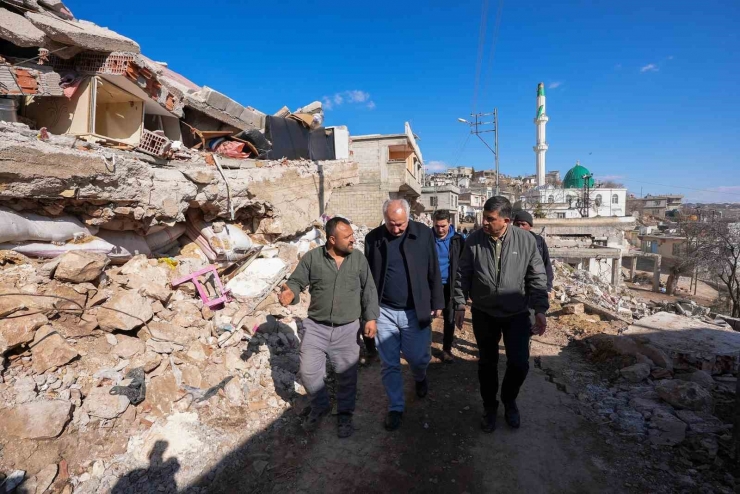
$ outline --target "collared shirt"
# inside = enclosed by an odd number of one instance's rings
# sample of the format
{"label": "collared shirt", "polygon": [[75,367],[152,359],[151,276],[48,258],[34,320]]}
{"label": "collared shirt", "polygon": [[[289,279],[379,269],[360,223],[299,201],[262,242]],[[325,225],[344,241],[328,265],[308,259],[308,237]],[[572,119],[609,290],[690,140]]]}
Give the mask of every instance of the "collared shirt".
{"label": "collared shirt", "polygon": [[385,273],[383,293],[381,295],[380,304],[382,307],[391,308],[397,310],[406,310],[414,308],[414,302],[408,270],[407,262],[403,248],[406,239],[408,235],[408,229],[401,235],[396,237],[386,230],[384,231],[386,243],[387,269]]}
{"label": "collared shirt", "polygon": [[494,257],[494,266],[496,271],[495,275],[498,282],[500,277],[501,267],[501,256],[503,243],[509,231],[509,227],[507,225],[506,232],[497,239],[489,235],[488,237],[493,249]]}
{"label": "collared shirt", "polygon": [[324,246],[313,249],[305,254],[286,284],[294,293],[294,305],[300,302],[300,294],[308,285],[311,298],[307,316],[317,322],[333,325],[344,325],[361,318],[365,320],[376,320],[379,316],[377,291],[365,257],[360,251],[354,251],[345,258],[338,269],[335,261]]}

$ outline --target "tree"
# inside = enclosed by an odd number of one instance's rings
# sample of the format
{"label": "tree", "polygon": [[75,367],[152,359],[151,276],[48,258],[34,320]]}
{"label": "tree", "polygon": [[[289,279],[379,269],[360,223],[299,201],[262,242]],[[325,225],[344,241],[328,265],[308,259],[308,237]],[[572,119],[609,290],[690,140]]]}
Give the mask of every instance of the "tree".
{"label": "tree", "polygon": [[734,224],[723,222],[713,222],[712,227],[712,249],[707,252],[706,261],[708,271],[716,277],[727,291],[729,301],[730,317],[740,318],[740,224]]}
{"label": "tree", "polygon": [[707,260],[707,253],[713,250],[712,231],[712,225],[703,222],[693,221],[685,217],[679,219],[680,228],[679,229],[680,235],[686,238],[685,242],[682,244],[680,255],[675,256],[675,258],[669,269],[669,276],[666,285],[666,294],[670,295],[674,295],[676,290],[681,276],[688,276],[693,273],[697,266],[706,264]]}
{"label": "tree", "polygon": [[620,189],[625,188],[624,184],[610,180],[605,181],[600,183],[601,188],[616,189]]}
{"label": "tree", "polygon": [[546,218],[546,213],[543,208],[543,206],[541,202],[537,202],[537,203],[534,209],[534,217],[539,219]]}

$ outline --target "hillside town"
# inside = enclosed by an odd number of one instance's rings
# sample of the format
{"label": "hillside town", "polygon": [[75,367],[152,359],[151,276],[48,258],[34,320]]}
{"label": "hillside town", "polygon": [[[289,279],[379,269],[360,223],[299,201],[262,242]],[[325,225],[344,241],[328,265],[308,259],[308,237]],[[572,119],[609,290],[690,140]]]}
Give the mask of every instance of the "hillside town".
{"label": "hillside town", "polygon": [[[306,101],[302,108],[255,108],[173,71],[166,62],[147,58],[136,41],[77,17],[61,0],[0,0],[0,492],[17,494],[293,492],[492,492],[496,483],[527,492],[676,492],[732,493],[739,486],[740,242],[740,209],[737,205],[685,203],[683,194],[636,195],[621,183],[600,180],[575,157],[566,171],[546,169],[546,97],[544,84],[531,83],[537,103],[534,174],[520,177],[464,165],[429,174],[422,153],[424,142],[408,121],[393,122],[394,134],[355,133],[346,125],[326,125],[326,101]],[[490,222],[490,200],[504,205],[496,214],[527,212],[531,229],[546,242],[552,276],[545,292],[545,266],[534,240],[508,220],[509,234],[531,247],[542,286],[527,286],[527,303],[537,287],[548,309],[530,315],[547,320],[547,332],[534,326],[525,363],[530,374],[521,391],[522,430],[508,403],[493,437],[479,431],[478,369],[481,359],[475,300],[460,288],[454,345],[442,337],[453,318],[442,314],[432,320],[427,344],[430,388],[409,388],[403,426],[383,424],[389,367],[380,337],[354,329],[358,403],[352,428],[337,436],[329,418],[341,425],[345,373],[339,360],[321,356],[320,389],[335,402],[323,423],[310,430],[316,391],[305,381],[305,340],[316,323],[339,329],[338,321],[315,318],[317,272],[285,303],[284,297],[315,251],[328,258],[336,280],[353,255],[335,265],[332,256],[342,224],[367,273],[392,261],[372,262],[373,248],[385,256],[399,210],[414,239],[427,235],[431,244],[464,232],[460,249],[470,247]],[[415,286],[436,275],[447,289],[444,311],[453,305],[457,262],[442,261],[432,246],[429,271],[412,277],[409,258],[395,260],[406,272],[399,285]],[[397,372],[411,382],[413,351],[399,346]],[[373,294],[381,307],[390,288]],[[357,295],[354,286],[333,298]],[[413,304],[399,312],[416,314]]]}

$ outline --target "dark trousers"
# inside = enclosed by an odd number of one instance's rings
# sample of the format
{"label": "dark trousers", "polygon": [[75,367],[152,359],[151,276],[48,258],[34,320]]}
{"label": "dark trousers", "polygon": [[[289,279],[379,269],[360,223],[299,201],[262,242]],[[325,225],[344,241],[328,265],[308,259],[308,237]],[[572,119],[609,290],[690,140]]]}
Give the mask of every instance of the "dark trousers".
{"label": "dark trousers", "polygon": [[498,380],[499,342],[503,334],[507,362],[506,370],[501,389],[501,399],[505,404],[514,401],[517,397],[521,386],[525,380],[529,369],[529,343],[531,332],[530,316],[528,312],[509,317],[493,317],[473,307],[472,312],[472,321],[474,333],[480,356],[478,370],[481,396],[486,410],[494,410],[498,407],[497,394],[499,385]]}
{"label": "dark trousers", "polygon": [[443,312],[444,323],[443,342],[443,351],[451,352],[455,329],[454,316],[454,308],[452,303],[451,305],[451,293],[452,289],[450,283],[443,285],[444,292],[445,308]]}

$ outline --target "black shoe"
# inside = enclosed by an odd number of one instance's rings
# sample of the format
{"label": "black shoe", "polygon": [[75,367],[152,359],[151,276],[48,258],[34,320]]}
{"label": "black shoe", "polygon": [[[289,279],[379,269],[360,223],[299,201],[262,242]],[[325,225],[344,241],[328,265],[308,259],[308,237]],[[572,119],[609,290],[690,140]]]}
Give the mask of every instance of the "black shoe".
{"label": "black shoe", "polygon": [[394,431],[400,428],[402,422],[403,416],[403,412],[394,411],[390,411],[387,416],[385,422],[384,426],[387,431]]}
{"label": "black shoe", "polygon": [[360,361],[360,366],[369,366],[373,364],[379,360],[379,355],[376,349],[376,351],[369,352],[371,351],[366,352],[361,356]]}
{"label": "black shoe", "polygon": [[520,416],[518,408],[515,402],[513,401],[509,403],[504,403],[505,411],[505,419],[508,425],[513,428],[520,428]]}
{"label": "black shoe", "polygon": [[305,432],[312,432],[319,428],[322,418],[330,412],[329,408],[321,411],[316,412],[312,409],[302,426]]}
{"label": "black shoe", "polygon": [[354,429],[352,421],[352,414],[348,413],[342,413],[338,415],[337,424],[337,434],[339,438],[346,438],[350,437],[354,433]]}
{"label": "black shoe", "polygon": [[425,377],[423,381],[417,381],[415,384],[416,389],[416,393],[419,398],[423,398],[427,396],[428,392],[428,379]]}
{"label": "black shoe", "polygon": [[497,413],[497,409],[487,409],[484,413],[481,419],[481,429],[486,433],[491,433],[495,430],[496,426]]}

